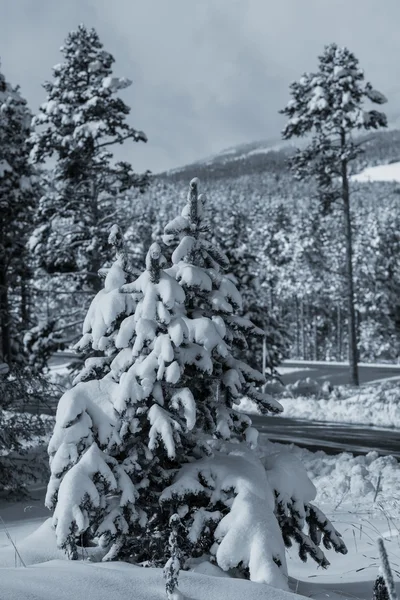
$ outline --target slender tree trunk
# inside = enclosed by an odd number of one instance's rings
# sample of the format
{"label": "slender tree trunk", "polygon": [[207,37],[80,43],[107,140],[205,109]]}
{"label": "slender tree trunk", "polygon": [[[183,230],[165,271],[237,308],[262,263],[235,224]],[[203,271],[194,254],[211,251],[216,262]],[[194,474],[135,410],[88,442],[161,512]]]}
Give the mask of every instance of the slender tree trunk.
{"label": "slender tree trunk", "polygon": [[300,305],[300,313],[301,331],[302,353],[302,357],[301,357],[304,361],[306,358],[306,344],[305,325],[304,304],[303,298],[302,300],[301,298]]}
{"label": "slender tree trunk", "polygon": [[[345,232],[346,254],[347,295],[348,313],[349,356],[350,374],[350,383],[357,386],[359,385],[358,363],[357,332],[356,325],[353,267],[352,261],[353,257],[352,236],[349,183],[348,178],[347,160],[342,160],[341,164],[342,186],[342,193],[344,212],[344,226]],[[344,148],[346,141],[344,131],[341,135],[342,148]]]}
{"label": "slender tree trunk", "polygon": [[10,318],[8,294],[8,289],[7,274],[5,270],[1,268],[0,273],[0,358],[7,363],[11,363],[11,350],[10,327]]}
{"label": "slender tree trunk", "polygon": [[297,296],[295,296],[295,300],[296,320],[296,358],[299,359],[300,357],[300,328],[299,307],[299,302]]}
{"label": "slender tree trunk", "polygon": [[318,361],[318,333],[317,320],[316,316],[314,316],[313,321],[314,344],[313,351],[313,357],[314,361]]}
{"label": "slender tree trunk", "polygon": [[341,311],[340,304],[338,301],[337,308],[337,360],[341,361],[342,355],[342,324]]}

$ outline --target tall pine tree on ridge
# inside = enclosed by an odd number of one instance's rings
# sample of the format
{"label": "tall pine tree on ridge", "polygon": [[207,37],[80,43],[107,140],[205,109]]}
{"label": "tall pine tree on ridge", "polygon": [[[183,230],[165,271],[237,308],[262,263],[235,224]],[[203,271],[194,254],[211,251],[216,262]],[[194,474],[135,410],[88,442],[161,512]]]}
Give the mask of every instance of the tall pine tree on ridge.
{"label": "tall pine tree on ridge", "polygon": [[[30,247],[39,268],[38,274],[44,282],[39,293],[44,294],[43,286],[56,309],[51,309],[46,316],[42,311],[39,331],[50,330],[50,350],[54,351],[56,337],[52,335],[53,330],[67,332],[57,337],[68,339],[75,334],[77,318],[82,302],[102,287],[97,271],[111,256],[107,241],[109,229],[113,223],[123,224],[125,195],[131,189],[145,190],[149,182],[148,173],[136,174],[128,162],[114,160],[114,148],[128,142],[147,142],[146,135],[129,124],[130,109],[120,96],[120,92],[131,85],[131,80],[113,75],[114,56],[105,51],[96,31],[81,25],[76,30],[69,33],[61,50],[64,60],[53,68],[53,79],[43,84],[48,98],[32,121],[35,129],[30,138],[31,158],[34,163],[46,165],[47,161],[55,161],[51,176],[44,173],[42,179],[43,192],[35,214],[35,229],[30,240]],[[62,311],[59,310],[61,293],[65,292]],[[37,336],[37,327],[32,333],[32,340]]]}
{"label": "tall pine tree on ridge", "polygon": [[[101,266],[107,251],[107,230],[115,220],[116,198],[121,191],[133,187],[146,187],[148,177],[135,174],[128,162],[114,162],[111,147],[130,139],[134,141],[147,141],[145,134],[131,127],[126,121],[131,109],[115,94],[132,84],[128,79],[113,77],[112,72],[113,56],[105,51],[96,32],[81,25],[69,34],[61,50],[65,61],[53,68],[54,80],[43,84],[47,94],[47,99],[32,122],[37,129],[31,136],[31,158],[36,163],[43,163],[46,159],[55,158],[56,162],[52,175],[52,185],[43,196],[40,203],[37,218],[36,250],[39,254],[45,268],[50,272],[85,271],[85,279],[91,289],[96,291],[98,287],[97,271]],[[56,226],[61,220],[62,228]]]}
{"label": "tall pine tree on ridge", "polygon": [[301,137],[308,134],[312,135],[311,142],[302,150],[298,150],[292,161],[293,170],[298,178],[316,177],[320,199],[324,207],[329,208],[333,202],[340,202],[343,213],[343,222],[346,247],[346,293],[348,313],[350,380],[353,385],[359,385],[358,364],[358,348],[353,267],[353,242],[352,219],[350,201],[350,164],[359,157],[362,152],[360,145],[354,138],[354,134],[362,130],[374,130],[387,125],[387,119],[385,114],[374,109],[365,111],[364,103],[368,101],[380,105],[386,102],[386,98],[365,81],[364,74],[355,55],[345,47],[341,48],[334,43],[325,47],[323,54],[319,58],[319,65],[317,73],[305,73],[299,80],[291,85],[292,98],[281,113],[288,117],[288,121],[283,131],[283,138]]}

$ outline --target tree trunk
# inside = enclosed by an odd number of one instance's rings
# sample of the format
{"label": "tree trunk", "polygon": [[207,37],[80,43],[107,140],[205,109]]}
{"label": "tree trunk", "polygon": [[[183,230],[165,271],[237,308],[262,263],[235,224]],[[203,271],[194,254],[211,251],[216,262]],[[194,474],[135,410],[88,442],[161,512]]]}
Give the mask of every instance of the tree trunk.
{"label": "tree trunk", "polygon": [[[347,289],[348,319],[349,351],[350,379],[350,383],[357,386],[359,385],[358,363],[357,332],[356,325],[353,267],[352,261],[353,257],[352,236],[349,183],[348,179],[347,160],[342,160],[341,164],[342,186],[342,193],[344,213],[345,245],[346,243],[346,267]],[[341,135],[342,148],[344,148],[346,141],[344,131]]]}
{"label": "tree trunk", "polygon": [[342,354],[342,324],[340,303],[338,301],[337,308],[337,360],[341,362]]}
{"label": "tree trunk", "polygon": [[296,358],[299,359],[300,357],[300,327],[299,306],[299,302],[297,296],[295,296],[295,300],[296,318]]}
{"label": "tree trunk", "polygon": [[[267,352],[266,341],[266,337],[264,334],[263,338],[262,355],[262,373],[264,377],[266,376],[267,362]],[[265,390],[265,383],[262,388],[264,392]]]}
{"label": "tree trunk", "polygon": [[8,295],[7,273],[3,268],[0,272],[0,356],[2,360],[9,364],[11,363],[11,350],[10,327],[10,317]]}
{"label": "tree trunk", "polygon": [[301,298],[300,305],[300,319],[301,331],[302,353],[302,360],[306,360],[306,344],[305,325],[304,304],[303,298],[302,300]]}
{"label": "tree trunk", "polygon": [[315,315],[314,314],[313,322],[314,344],[313,353],[313,357],[314,361],[318,361],[318,334],[317,319]]}

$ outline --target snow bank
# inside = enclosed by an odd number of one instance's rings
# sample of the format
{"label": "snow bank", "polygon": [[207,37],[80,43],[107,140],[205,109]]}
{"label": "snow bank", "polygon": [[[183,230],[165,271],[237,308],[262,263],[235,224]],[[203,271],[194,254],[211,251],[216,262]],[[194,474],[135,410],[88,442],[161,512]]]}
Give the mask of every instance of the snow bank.
{"label": "snow bank", "polygon": [[[276,396],[284,410],[279,416],[284,418],[328,422],[334,422],[364,425],[371,425],[378,427],[400,429],[400,387],[398,378],[370,384],[358,388],[350,388],[346,386],[337,386],[333,390],[328,381],[322,386],[308,378],[285,388],[268,389],[268,393]],[[242,413],[259,415],[260,413],[255,404],[248,398],[244,396],[238,406],[237,410]]]}
{"label": "snow bank", "polygon": [[[318,399],[314,397],[279,398],[280,403],[284,406],[284,411],[281,416],[308,420],[338,422],[345,423],[371,425],[378,427],[387,427],[400,428],[400,386],[395,382],[389,381],[381,384],[366,386],[359,389],[358,393],[345,398],[337,398],[332,395],[326,399]],[[248,400],[239,406],[243,412],[249,412]],[[342,394],[344,388],[339,388]]]}
{"label": "snow bank", "polygon": [[[0,589],[2,598],[9,600],[20,600],[29,596],[29,600],[69,600],[111,600],[126,600],[130,598],[137,600],[165,600],[164,582],[161,569],[135,567],[126,563],[94,563],[77,561],[69,562],[57,560],[27,568],[0,569]],[[187,572],[181,573],[179,587],[185,598],[192,600],[213,600],[217,598],[233,600],[241,600],[245,597],[255,600],[294,600],[300,596],[272,588],[264,584],[259,584],[241,580]]]}

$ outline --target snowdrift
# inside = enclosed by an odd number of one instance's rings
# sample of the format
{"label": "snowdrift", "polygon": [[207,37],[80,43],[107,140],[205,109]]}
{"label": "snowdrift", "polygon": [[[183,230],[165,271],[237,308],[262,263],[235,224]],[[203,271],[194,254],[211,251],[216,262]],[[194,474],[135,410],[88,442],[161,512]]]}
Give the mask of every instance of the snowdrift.
{"label": "snowdrift", "polygon": [[[164,582],[161,569],[135,567],[126,563],[97,563],[56,560],[26,568],[0,569],[0,597],[10,600],[20,600],[24,598],[31,600],[84,600],[125,600],[165,600]],[[213,600],[217,598],[229,600],[241,600],[246,597],[255,600],[294,600],[300,596],[288,592],[284,592],[263,584],[254,583],[242,580],[211,576],[189,572],[183,572],[180,577],[180,589],[185,598],[192,600]]]}

